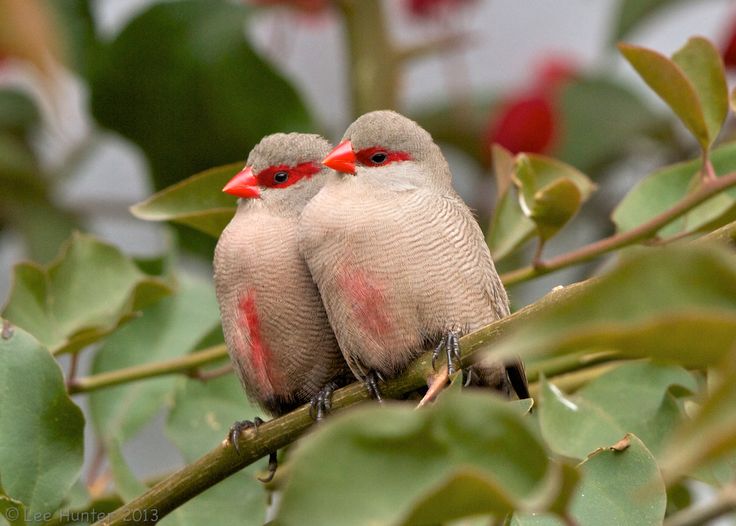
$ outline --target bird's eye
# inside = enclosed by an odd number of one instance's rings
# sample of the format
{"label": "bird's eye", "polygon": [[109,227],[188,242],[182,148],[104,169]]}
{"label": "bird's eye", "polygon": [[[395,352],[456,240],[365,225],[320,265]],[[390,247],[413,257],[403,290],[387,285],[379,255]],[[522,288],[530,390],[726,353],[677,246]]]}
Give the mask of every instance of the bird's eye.
{"label": "bird's eye", "polygon": [[380,152],[373,153],[370,158],[370,161],[375,165],[380,165],[384,163],[385,163],[388,158],[388,156],[386,152],[378,151]]}
{"label": "bird's eye", "polygon": [[273,176],[274,181],[276,184],[280,184],[285,182],[288,180],[289,176],[288,172],[284,171],[277,171]]}

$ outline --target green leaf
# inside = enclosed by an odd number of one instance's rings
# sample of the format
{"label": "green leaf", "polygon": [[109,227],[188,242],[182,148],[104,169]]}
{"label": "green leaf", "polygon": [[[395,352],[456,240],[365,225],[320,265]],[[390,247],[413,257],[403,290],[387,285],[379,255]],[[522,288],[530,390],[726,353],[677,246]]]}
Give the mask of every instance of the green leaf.
{"label": "green leaf", "polygon": [[577,186],[569,179],[561,178],[536,191],[531,216],[537,225],[540,236],[543,240],[547,240],[554,236],[577,212],[581,204],[581,194]]}
{"label": "green leaf", "polygon": [[188,178],[155,194],[144,201],[131,207],[132,214],[142,219],[154,221],[173,221],[190,226],[215,237],[219,236],[234,214],[237,199],[222,192],[222,188],[240,169],[243,163],[236,163],[208,170]]}
{"label": "green leaf", "polygon": [[100,44],[96,36],[95,20],[89,0],[45,0],[44,4],[56,18],[56,28],[62,32],[69,61],[76,71],[86,76],[89,74],[89,61],[93,60]]}
{"label": "green leaf", "polygon": [[[515,159],[514,173],[510,176],[516,187],[508,187],[497,204],[486,239],[494,259],[498,261],[511,254],[533,236],[536,230],[546,236],[554,235],[565,223],[564,218],[571,218],[570,212],[579,193],[580,202],[585,201],[596,187],[586,176],[574,168],[559,161],[541,155],[531,154],[520,154]],[[518,198],[513,192],[519,188]],[[576,212],[579,206],[574,206]]]}
{"label": "green leaf", "polygon": [[581,466],[583,481],[578,490],[577,498],[573,499],[571,514],[579,524],[589,524],[618,526],[624,524],[631,526],[661,524],[666,507],[666,492],[659,469],[653,456],[642,442],[635,435],[627,434],[628,446],[622,451],[618,451],[616,447],[602,449],[590,456]]}
{"label": "green leaf", "polygon": [[[140,316],[110,336],[96,354],[92,366],[91,374],[96,374],[182,356],[195,348],[196,344],[219,324],[219,312],[211,284],[184,279],[177,293],[144,310]],[[115,440],[122,444],[137,433],[160,409],[174,386],[175,378],[171,375],[112,387],[92,392],[89,398],[92,421],[98,434],[104,441]]]}
{"label": "green leaf", "polygon": [[[613,211],[612,218],[619,232],[625,232],[645,223],[670,208],[692,190],[699,181],[699,171],[703,162],[699,159],[666,167],[653,173],[635,185]],[[667,237],[683,232],[710,231],[733,220],[736,213],[736,188],[731,188],[700,205],[682,218],[671,223],[657,232],[658,236]],[[711,153],[711,158],[716,174],[721,175],[736,171],[736,143],[732,142],[714,149]]]}
{"label": "green leaf", "polygon": [[[433,405],[419,412],[405,405],[391,404],[381,408],[364,407],[335,416],[300,443],[291,458],[290,471],[277,521],[286,526],[293,524],[396,524],[414,517],[425,517],[429,511],[420,507],[442,487],[448,487],[459,500],[442,500],[452,513],[468,502],[456,493],[456,484],[473,487],[475,491],[494,495],[496,505],[503,506],[505,500],[530,498],[542,489],[547,477],[558,473],[518,409],[481,393],[447,393]],[[345,484],[345,473],[355,473],[349,484]],[[506,497],[499,493],[501,486]]]}
{"label": "green leaf", "polygon": [[547,444],[552,450],[561,455],[581,459],[595,449],[616,440],[626,433],[636,433],[656,456],[662,449],[662,445],[680,422],[683,415],[674,393],[675,385],[681,391],[696,392],[697,383],[690,373],[679,367],[638,362],[620,366],[604,374],[585,386],[574,395],[568,396],[561,393],[555,386],[542,381],[539,415],[541,430]]}
{"label": "green leaf", "polygon": [[14,270],[14,284],[3,314],[7,319],[28,331],[55,354],[76,351],[109,334],[134,315],[137,310],[158,300],[171,289],[160,279],[147,276],[115,247],[85,235],[75,234],[62,249],[57,259],[46,267],[30,263],[19,263]]}
{"label": "green leaf", "polygon": [[[209,168],[242,159],[263,136],[278,131],[313,131],[312,121],[297,91],[254,51],[246,39],[244,29],[249,10],[244,4],[221,1],[183,0],[155,4],[139,14],[97,55],[90,81],[92,112],[100,123],[119,132],[140,146],[150,160],[156,189],[163,189],[184,178]],[[152,35],[156,35],[155,46],[151,42]]]}
{"label": "green leaf", "polygon": [[52,199],[49,178],[43,176],[40,166],[31,143],[31,137],[40,122],[40,114],[32,99],[26,94],[14,89],[0,89],[0,186],[3,190],[0,194],[0,229],[5,221],[19,231],[23,236],[28,254],[35,260],[45,262],[51,260],[56,254],[60,245],[67,239],[75,227],[76,222],[73,215],[54,204]]}
{"label": "green leaf", "polygon": [[672,60],[678,65],[693,85],[699,100],[703,116],[709,136],[709,143],[713,142],[719,134],[728,112],[728,90],[723,63],[720,53],[710,41],[702,37],[693,37],[679,50],[672,56]]}
{"label": "green leaf", "polygon": [[629,152],[638,150],[643,139],[659,139],[659,145],[664,148],[672,148],[671,142],[659,138],[670,136],[670,122],[654,113],[642,99],[629,88],[607,78],[583,78],[566,84],[561,90],[559,102],[560,114],[561,143],[554,148],[553,156],[587,173],[596,174],[604,164],[617,162]]}
{"label": "green leaf", "polygon": [[0,493],[23,504],[25,511],[32,516],[55,511],[79,475],[83,460],[83,440],[84,418],[81,411],[67,395],[61,371],[53,357],[30,335],[19,328],[14,328],[11,335],[4,334],[0,339]]}
{"label": "green leaf", "polygon": [[628,356],[651,357],[688,366],[701,366],[715,363],[736,344],[736,256],[720,247],[704,245],[690,245],[686,247],[669,247],[654,249],[632,249],[613,270],[591,282],[581,285],[557,301],[554,297],[555,291],[542,306],[493,345],[494,357],[500,354],[549,357],[585,350],[614,349]]}
{"label": "green leaf", "polygon": [[245,419],[250,420],[257,416],[265,417],[262,411],[256,406],[249,403],[234,373],[205,382],[187,378],[178,379],[175,390],[173,404],[167,420],[166,433],[169,438],[179,449],[187,462],[193,462],[214,447],[226,437],[232,424]]}
{"label": "green leaf", "polygon": [[731,352],[717,369],[718,373],[717,381],[691,419],[686,421],[673,433],[665,453],[662,465],[669,484],[676,482],[686,475],[691,474],[697,469],[701,470],[717,466],[720,462],[729,465],[729,479],[733,479],[733,471],[736,467],[735,457],[736,449],[736,391],[734,387],[736,380],[736,352]]}
{"label": "green leaf", "polygon": [[415,503],[408,516],[399,523],[402,526],[441,524],[459,518],[478,515],[490,515],[500,517],[514,510],[516,504],[505,492],[502,485],[471,469],[466,469],[454,472]]}
{"label": "green leaf", "polygon": [[11,132],[15,136],[20,136],[30,131],[40,123],[40,114],[34,102],[28,94],[18,89],[5,87],[0,90],[0,130]]}
{"label": "green leaf", "polygon": [[[603,526],[617,526],[625,524],[630,526],[661,524],[665,513],[667,497],[663,481],[654,458],[643,443],[634,435],[629,434],[620,442],[609,448],[602,448],[596,451],[579,466],[582,476],[582,482],[575,491],[569,514],[576,524],[592,524]],[[562,522],[549,515],[528,515],[516,513],[511,521],[512,526],[562,526]]]}
{"label": "green leaf", "polygon": [[494,261],[498,262],[513,252],[534,236],[535,228],[534,222],[526,216],[519,205],[519,201],[515,189],[511,189],[503,195],[497,203],[486,239]]}
{"label": "green leaf", "polygon": [[[230,427],[236,420],[251,419],[261,412],[249,404],[235,375],[231,374],[206,382],[180,377],[177,382],[172,407],[166,426],[166,434],[179,449],[187,462],[192,462],[221,443],[227,435]],[[259,526],[264,523],[267,497],[262,483],[255,478],[255,473],[260,467],[254,465],[220,483],[173,512],[162,524],[241,524]]]}
{"label": "green leaf", "polygon": [[516,159],[514,182],[520,188],[519,203],[525,215],[534,221],[539,235],[545,241],[553,236],[574,216],[584,199],[588,197],[596,187],[587,177],[570,166],[555,160],[542,156],[530,154],[519,154]]}
{"label": "green leaf", "polygon": [[541,381],[539,422],[543,437],[548,445],[555,453],[572,458],[582,459],[596,449],[619,439],[625,432],[611,416],[597,406],[577,397],[572,398],[565,396],[555,385],[548,383],[544,377]]}
{"label": "green leaf", "polygon": [[670,107],[693,134],[703,150],[707,150],[718,135],[727,111],[727,89],[722,62],[718,53],[711,43],[699,36],[691,39],[670,59],[659,53],[645,48],[626,44],[619,44],[619,50],[644,80]]}
{"label": "green leaf", "polygon": [[611,41],[615,42],[626,35],[639,25],[669,7],[682,3],[683,0],[621,0],[619,3],[617,22],[613,30]]}

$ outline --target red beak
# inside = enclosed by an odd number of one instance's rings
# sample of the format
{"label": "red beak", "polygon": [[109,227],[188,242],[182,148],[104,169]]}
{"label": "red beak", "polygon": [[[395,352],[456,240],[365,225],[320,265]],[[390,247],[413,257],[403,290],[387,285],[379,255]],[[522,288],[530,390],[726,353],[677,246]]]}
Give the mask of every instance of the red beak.
{"label": "red beak", "polygon": [[336,147],[323,159],[322,163],[326,166],[342,173],[355,174],[355,163],[356,157],[349,140],[345,140]]}
{"label": "red beak", "polygon": [[223,188],[223,192],[239,197],[246,198],[260,198],[260,192],[258,188],[258,181],[254,175],[251,166],[245,166],[242,170],[235,175]]}

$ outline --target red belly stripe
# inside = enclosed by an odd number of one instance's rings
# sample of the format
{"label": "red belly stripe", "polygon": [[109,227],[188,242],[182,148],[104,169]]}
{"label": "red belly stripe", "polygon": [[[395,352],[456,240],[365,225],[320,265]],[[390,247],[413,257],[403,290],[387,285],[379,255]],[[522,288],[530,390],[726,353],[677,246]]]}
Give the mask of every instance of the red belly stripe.
{"label": "red belly stripe", "polygon": [[239,304],[240,322],[241,326],[245,325],[249,335],[250,343],[250,360],[253,368],[256,372],[259,385],[262,390],[273,392],[277,386],[277,379],[272,369],[273,365],[271,351],[262,336],[260,319],[257,311],[254,291],[250,290],[248,294],[240,299]]}

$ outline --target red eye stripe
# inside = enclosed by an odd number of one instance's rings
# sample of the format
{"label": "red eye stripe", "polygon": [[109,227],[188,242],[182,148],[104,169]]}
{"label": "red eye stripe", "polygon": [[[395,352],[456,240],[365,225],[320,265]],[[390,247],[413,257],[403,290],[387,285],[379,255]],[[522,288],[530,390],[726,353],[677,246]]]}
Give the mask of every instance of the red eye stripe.
{"label": "red eye stripe", "polygon": [[[356,158],[361,165],[368,166],[384,166],[391,163],[401,161],[411,160],[412,158],[409,153],[401,151],[393,151],[378,147],[372,147],[370,148],[366,148],[356,153]],[[386,156],[385,160],[381,162],[376,162],[371,159],[376,153],[384,153]]]}
{"label": "red eye stripe", "polygon": [[[320,164],[313,162],[305,162],[294,166],[282,165],[272,166],[261,171],[255,176],[258,181],[258,185],[265,188],[285,188],[292,185],[305,178],[310,178],[321,170]],[[274,178],[278,172],[286,172],[288,176],[287,180],[283,182],[279,182]]]}

